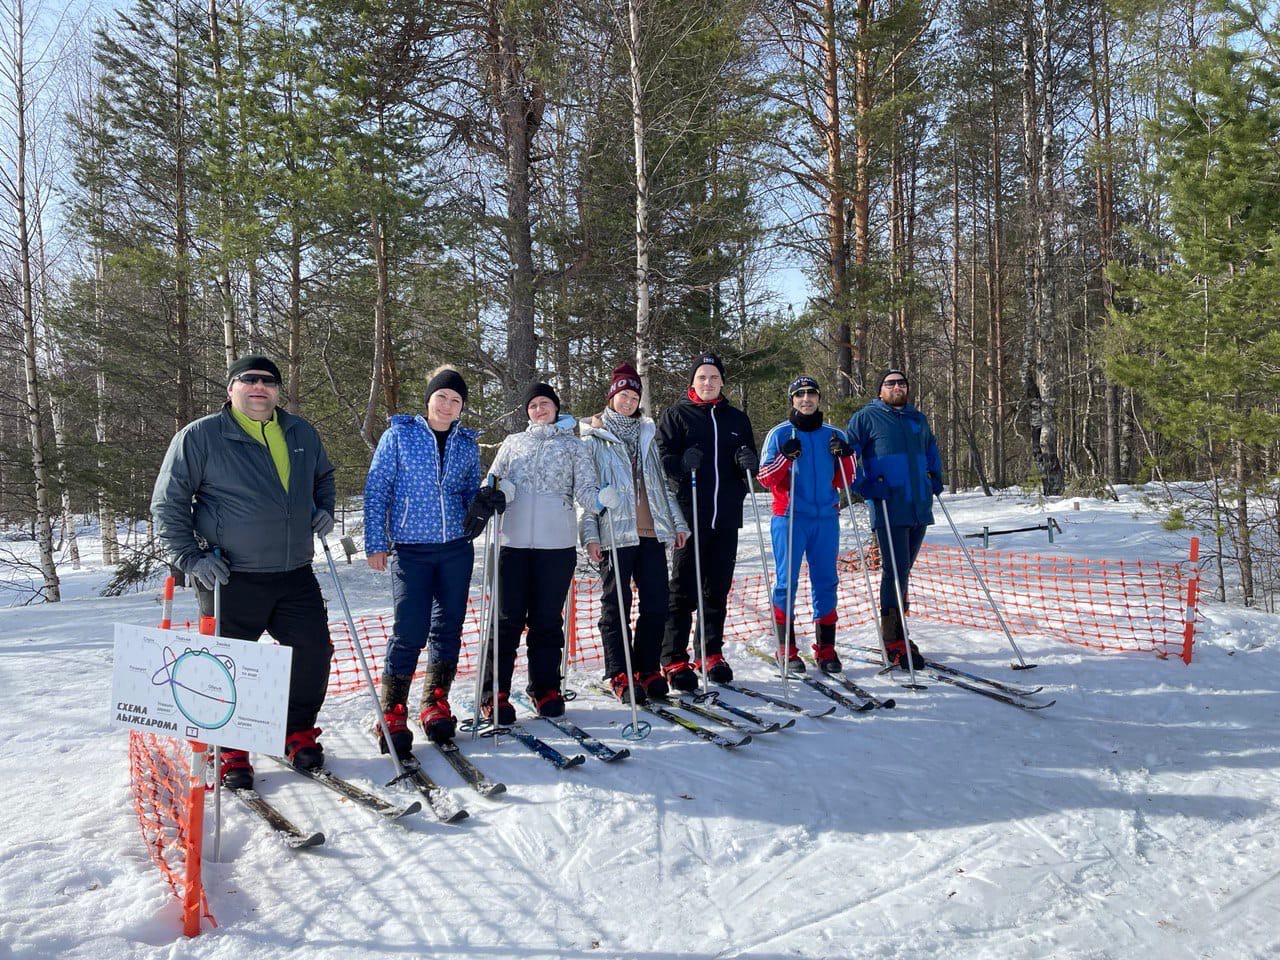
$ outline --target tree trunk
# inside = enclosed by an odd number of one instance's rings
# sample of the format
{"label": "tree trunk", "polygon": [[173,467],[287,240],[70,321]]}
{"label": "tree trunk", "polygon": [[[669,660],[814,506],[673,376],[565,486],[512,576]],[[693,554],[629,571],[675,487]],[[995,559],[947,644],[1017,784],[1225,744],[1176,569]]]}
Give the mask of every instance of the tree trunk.
{"label": "tree trunk", "polygon": [[1065,488],[1064,472],[1059,452],[1058,406],[1059,402],[1059,357],[1057,332],[1057,258],[1052,231],[1053,199],[1056,193],[1053,141],[1055,126],[1055,83],[1052,36],[1053,16],[1046,10],[1041,31],[1041,57],[1043,80],[1041,103],[1042,126],[1039,141],[1040,159],[1038,164],[1042,180],[1037,226],[1037,257],[1039,276],[1035,371],[1040,402],[1040,427],[1037,458],[1042,478],[1042,488],[1045,496],[1060,496]]}
{"label": "tree trunk", "polygon": [[[991,95],[991,112],[992,126],[990,155],[992,182],[992,213],[990,231],[990,333],[988,347],[988,398],[991,420],[991,468],[995,485],[1000,488],[1007,484],[1005,446],[1004,399],[1004,288],[1003,283],[1004,261],[1003,225],[1004,221],[1003,186],[1003,153],[1000,99],[993,80]],[[994,31],[990,41],[992,76],[996,76]]]}
{"label": "tree trunk", "polygon": [[[67,481],[65,410],[62,400],[52,390],[48,396],[51,419],[54,433],[55,468],[59,490],[62,521],[67,543],[67,554],[74,570],[79,570],[81,561],[70,487]],[[47,253],[43,231],[44,207],[38,179],[33,187],[35,197],[32,210],[36,239],[37,290],[41,307],[40,314],[46,316],[51,300],[48,284],[49,275]],[[54,347],[52,334],[46,326],[43,346],[45,369],[52,376],[59,363],[58,351]],[[69,379],[65,375],[60,379]]]}
{"label": "tree trunk", "polygon": [[[94,263],[94,320],[96,360],[95,385],[95,436],[97,456],[97,500],[102,549],[102,561],[104,566],[119,564],[120,549],[116,531],[116,520],[108,493],[106,451],[109,438],[107,410],[107,389],[104,309],[101,303],[105,294],[105,267],[106,257],[99,240],[95,239],[93,255]],[[100,192],[94,206],[95,216],[102,210]]]}
{"label": "tree trunk", "polygon": [[947,475],[954,490],[958,482],[960,411],[959,393],[960,275],[960,168],[958,143],[954,138],[952,144],[951,218],[952,236],[952,252],[950,276],[951,286],[951,298],[949,322],[948,417],[949,426],[946,453]]}
{"label": "tree trunk", "polygon": [[46,442],[42,413],[36,322],[34,312],[30,241],[28,229],[28,206],[26,192],[26,168],[28,148],[26,131],[25,42],[25,13],[23,0],[16,0],[13,15],[13,101],[16,138],[13,175],[14,193],[14,216],[16,221],[23,337],[23,359],[35,500],[35,525],[45,601],[60,602],[60,584],[53,553],[53,540],[48,491],[48,473],[45,458]]}
{"label": "tree trunk", "polygon": [[180,11],[174,3],[172,25],[174,68],[174,132],[175,166],[174,196],[175,206],[175,282],[174,329],[176,353],[174,360],[176,370],[177,392],[175,411],[175,429],[179,429],[195,418],[189,325],[190,293],[190,229],[188,221],[186,115],[186,68]]}
{"label": "tree trunk", "polygon": [[[1040,31],[1036,29],[1035,0],[1027,0],[1024,9],[1022,40],[1023,60],[1023,151],[1027,188],[1027,220],[1032,236],[1025,258],[1024,282],[1027,308],[1021,374],[1028,413],[1032,452],[1045,496],[1059,495],[1064,487],[1063,468],[1057,451],[1058,437],[1056,418],[1057,390],[1056,321],[1054,253],[1050,233],[1049,199],[1054,185],[1051,152],[1053,128],[1053,65],[1051,57],[1051,16],[1046,11]],[[1037,70],[1041,73],[1041,86],[1037,92]]]}
{"label": "tree trunk", "polygon": [[1252,562],[1252,541],[1249,517],[1249,491],[1248,484],[1249,476],[1246,447],[1244,443],[1236,441],[1232,445],[1234,449],[1234,464],[1236,495],[1236,517],[1238,559],[1243,600],[1246,607],[1254,607],[1256,600],[1253,565]]}
{"label": "tree trunk", "polygon": [[506,368],[506,404],[512,405],[518,402],[523,386],[536,378],[535,273],[532,247],[531,178],[531,145],[542,119],[545,102],[542,84],[526,74],[517,45],[517,39],[501,5],[490,3],[490,78],[503,139],[505,166],[506,226],[509,263]]}
{"label": "tree trunk", "polygon": [[[248,353],[258,353],[264,350],[260,326],[259,286],[259,259],[255,249],[246,259],[247,289]],[[251,64],[251,55],[244,50],[244,0],[233,0],[236,26],[237,75],[241,82],[240,93],[243,102],[248,95],[243,83]],[[248,111],[242,109],[238,112],[239,134],[239,153],[237,159],[240,183],[248,183],[252,169],[251,138],[248,127]],[[291,105],[293,94],[293,77],[291,73],[288,82]]]}
{"label": "tree trunk", "polygon": [[841,396],[861,394],[866,388],[867,366],[867,351],[870,323],[870,172],[872,89],[872,69],[868,49],[873,0],[857,0],[858,44],[855,53],[855,147],[854,180],[851,202],[854,227],[854,254],[856,297],[856,331],[852,348],[851,364],[841,366],[842,382],[848,379],[850,392]]}
{"label": "tree trunk", "polygon": [[371,451],[375,449],[379,435],[379,401],[382,394],[385,369],[386,319],[386,290],[384,286],[386,274],[383,265],[385,255],[381,222],[376,210],[369,213],[369,241],[374,260],[378,285],[374,305],[373,353],[371,365],[371,380],[364,419],[361,429],[361,437]]}
{"label": "tree trunk", "polygon": [[835,4],[834,0],[823,0],[822,10],[825,114],[823,128],[827,160],[827,223],[830,290],[830,308],[835,314],[836,396],[849,397],[854,394],[853,356],[848,306],[847,274],[848,270],[846,228],[848,214],[842,156],[839,91],[839,55]]}
{"label": "tree trunk", "polygon": [[657,355],[656,333],[651,312],[649,264],[649,220],[650,186],[648,176],[643,82],[639,58],[641,31],[639,0],[627,0],[628,23],[627,42],[631,96],[635,187],[635,267],[634,280],[636,299],[636,369],[642,384],[642,408],[645,415],[652,415],[653,387],[650,367]]}
{"label": "tree trunk", "polygon": [[[214,186],[217,191],[221,241],[218,257],[218,287],[220,298],[224,352],[228,369],[237,357],[236,316],[230,269],[231,229],[229,207],[226,196],[230,185],[222,181]],[[222,171],[230,171],[230,157],[227,143],[229,126],[222,62],[222,41],[218,15],[217,0],[208,0],[209,33],[215,101],[215,147]]]}
{"label": "tree trunk", "polygon": [[288,255],[289,265],[288,298],[287,310],[289,338],[287,385],[288,396],[286,409],[293,414],[300,415],[300,389],[302,360],[301,356],[302,342],[302,266],[301,262],[302,232],[295,217],[289,224]]}

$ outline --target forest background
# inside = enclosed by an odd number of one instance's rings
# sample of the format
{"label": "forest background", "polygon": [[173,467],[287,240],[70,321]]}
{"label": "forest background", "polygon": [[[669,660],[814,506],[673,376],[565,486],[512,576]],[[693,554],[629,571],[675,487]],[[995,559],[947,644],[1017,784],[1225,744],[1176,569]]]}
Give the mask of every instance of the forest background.
{"label": "forest background", "polygon": [[101,524],[103,564],[119,567],[112,589],[126,589],[160,564],[147,524],[151,484],[172,432],[223,402],[228,358],[259,351],[279,359],[287,407],[317,423],[337,468],[340,496],[357,495],[387,414],[421,411],[428,372],[449,361],[470,383],[468,421],[490,446],[524,423],[517,402],[524,384],[547,378],[577,415],[598,411],[614,364],[635,361],[651,412],[683,394],[693,352],[713,348],[725,358],[730,394],[762,431],[786,415],[785,383],[802,371],[820,378],[829,419],[838,423],[874,393],[882,368],[903,366],[938,435],[952,486],[1025,486],[1046,495],[1111,496],[1116,483],[1202,478],[1204,494],[1171,507],[1167,524],[1204,527],[1219,593],[1271,608],[1280,586],[1280,323],[1280,14],[1260,0],[351,0],[147,0],[99,9],[0,1],[0,368],[0,517],[11,538],[37,541],[39,562],[0,544],[9,601],[57,601],[59,564],[80,564],[76,524]]}

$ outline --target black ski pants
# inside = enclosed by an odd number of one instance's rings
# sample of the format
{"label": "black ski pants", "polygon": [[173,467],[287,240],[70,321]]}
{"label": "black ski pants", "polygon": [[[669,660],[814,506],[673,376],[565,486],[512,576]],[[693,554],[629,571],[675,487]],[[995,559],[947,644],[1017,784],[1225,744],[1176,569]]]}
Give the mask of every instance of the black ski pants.
{"label": "black ski pants", "polygon": [[657,671],[668,607],[669,596],[666,548],[656,537],[641,537],[638,546],[617,548],[618,572],[622,586],[623,613],[619,615],[615,572],[609,552],[605,552],[601,566],[602,576],[602,613],[599,624],[604,650],[606,680],[626,671],[626,665],[622,627],[623,616],[630,625],[633,579],[639,595],[639,612],[631,638],[631,663],[633,671],[642,674]]}
{"label": "black ski pants", "polygon": [[[540,549],[502,547],[498,563],[498,583],[499,691],[510,692],[519,640],[527,625],[528,690],[537,694],[561,687],[560,664],[564,642],[563,608],[576,564],[576,548]],[[486,657],[484,689],[491,689],[490,659]]]}
{"label": "black ski pants", "polygon": [[[674,550],[668,611],[661,658],[664,664],[689,660],[689,634],[694,622],[693,613],[701,603],[706,633],[705,642],[705,655],[719,654],[723,647],[728,595],[732,586],[737,554],[738,528],[720,530],[700,529],[687,540],[684,547]],[[695,551],[700,551],[702,579],[701,590],[696,581]]]}
{"label": "black ski pants", "polygon": [[890,537],[892,544],[893,557],[896,561],[897,584],[901,591],[904,605],[909,609],[908,589],[910,573],[922,546],[928,525],[896,525],[888,528],[878,527],[875,532],[879,545],[882,565],[882,574],[880,590],[880,607],[882,614],[887,615],[898,608],[897,595],[895,588],[895,565],[890,562]]}
{"label": "black ski pants", "polygon": [[[313,729],[326,694],[333,648],[330,638],[325,602],[311,565],[279,573],[232,572],[228,583],[221,587],[221,621],[218,634],[227,638],[258,641],[266,631],[280,644],[293,650],[285,733]],[[201,616],[214,616],[213,592],[197,586]]]}

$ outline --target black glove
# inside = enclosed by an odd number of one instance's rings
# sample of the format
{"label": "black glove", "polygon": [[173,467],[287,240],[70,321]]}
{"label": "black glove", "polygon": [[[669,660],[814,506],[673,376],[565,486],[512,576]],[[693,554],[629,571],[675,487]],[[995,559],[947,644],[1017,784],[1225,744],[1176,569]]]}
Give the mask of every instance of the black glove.
{"label": "black glove", "polygon": [[738,448],[735,457],[737,464],[744,473],[749,473],[753,474],[758,471],[759,463],[758,457],[754,450],[745,445]]}
{"label": "black glove", "polygon": [[497,486],[484,486],[478,492],[475,499],[480,501],[488,512],[485,516],[486,520],[495,513],[504,514],[507,504],[507,499],[502,489]]}
{"label": "black glove", "polygon": [[941,495],[944,490],[944,483],[940,475],[930,471],[929,478],[931,483],[932,493],[935,495]]}
{"label": "black glove", "polygon": [[784,442],[781,446],[779,452],[788,460],[793,461],[799,458],[802,452],[802,444],[799,438],[793,436]]}
{"label": "black glove", "polygon": [[[501,491],[491,488],[481,488],[472,501],[463,523],[463,535],[470,540],[474,540],[482,534],[489,520],[495,512],[499,504],[505,509],[505,498]],[[493,498],[495,493],[498,499]]]}
{"label": "black glove", "polygon": [[685,472],[691,474],[698,470],[703,460],[703,454],[700,448],[694,447],[690,447],[684,453],[681,460],[681,464]]}
{"label": "black glove", "polygon": [[876,500],[887,501],[891,495],[891,487],[883,476],[872,477],[868,475],[862,475],[854,485],[854,489],[866,500]]}
{"label": "black glove", "polygon": [[829,444],[830,453],[837,458],[843,458],[852,456],[854,452],[845,439],[836,433],[832,433]]}

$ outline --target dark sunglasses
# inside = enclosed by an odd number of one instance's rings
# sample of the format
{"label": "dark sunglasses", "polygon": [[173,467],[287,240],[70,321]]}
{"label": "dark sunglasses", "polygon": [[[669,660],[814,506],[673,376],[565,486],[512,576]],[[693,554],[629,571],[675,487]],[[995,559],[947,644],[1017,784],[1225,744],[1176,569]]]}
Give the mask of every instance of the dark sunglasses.
{"label": "dark sunglasses", "polygon": [[249,386],[261,384],[276,387],[280,386],[280,381],[274,376],[262,374],[240,374],[233,379]]}
{"label": "dark sunglasses", "polygon": [[884,387],[907,387],[908,383],[906,380],[887,380],[881,385]]}
{"label": "dark sunglasses", "polygon": [[797,389],[792,395],[793,397],[797,396],[801,397],[810,396],[819,396],[820,394],[818,390],[809,388]]}

